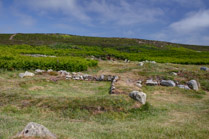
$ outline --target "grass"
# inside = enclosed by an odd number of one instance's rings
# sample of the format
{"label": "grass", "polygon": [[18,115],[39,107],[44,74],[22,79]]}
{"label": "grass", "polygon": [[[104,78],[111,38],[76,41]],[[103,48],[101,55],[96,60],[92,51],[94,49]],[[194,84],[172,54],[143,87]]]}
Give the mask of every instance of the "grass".
{"label": "grass", "polygon": [[[36,122],[45,126],[52,132],[62,139],[71,138],[81,139],[90,138],[106,138],[110,139],[121,138],[198,138],[206,139],[209,135],[208,119],[209,115],[208,107],[209,103],[209,93],[205,87],[207,86],[206,72],[198,72],[200,66],[192,65],[164,64],[146,64],[142,67],[138,67],[136,62],[126,63],[119,61],[112,62],[104,61],[100,61],[97,68],[90,68],[86,73],[94,75],[106,74],[119,75],[121,80],[116,83],[116,88],[121,88],[125,93],[121,95],[109,95],[108,91],[111,83],[106,82],[94,82],[82,81],[62,80],[55,82],[50,82],[51,75],[38,75],[34,77],[20,79],[18,75],[21,71],[10,71],[0,70],[0,138],[7,139],[13,136],[24,128],[28,122]],[[195,79],[199,80],[201,85],[206,84],[197,92],[190,90],[185,90],[177,88],[156,86],[146,86],[143,84],[142,90],[133,85],[139,78],[144,81],[148,78],[164,78],[171,77],[175,80],[185,82],[191,78],[190,75]],[[126,95],[132,90],[141,90],[147,94],[147,104],[141,107],[139,104],[132,100]],[[193,73],[182,76],[173,76],[169,74],[174,71],[184,71],[184,73]],[[145,74],[139,74],[143,72]]]}

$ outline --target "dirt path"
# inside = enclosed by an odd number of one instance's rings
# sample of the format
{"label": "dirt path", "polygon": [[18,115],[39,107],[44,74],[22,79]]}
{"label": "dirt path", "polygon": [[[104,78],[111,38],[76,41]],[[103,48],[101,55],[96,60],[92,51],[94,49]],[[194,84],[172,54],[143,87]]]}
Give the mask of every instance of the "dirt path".
{"label": "dirt path", "polygon": [[17,35],[15,34],[14,34],[10,36],[9,40],[11,40]]}

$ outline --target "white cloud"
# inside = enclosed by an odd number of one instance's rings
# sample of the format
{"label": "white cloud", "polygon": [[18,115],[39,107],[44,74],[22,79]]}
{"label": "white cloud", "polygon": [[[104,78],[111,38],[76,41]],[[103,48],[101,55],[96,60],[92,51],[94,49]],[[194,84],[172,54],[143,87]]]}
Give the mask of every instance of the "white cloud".
{"label": "white cloud", "polygon": [[209,10],[202,10],[204,11],[200,11],[195,13],[190,13],[188,16],[181,20],[171,24],[170,27],[175,31],[184,33],[188,33],[198,31],[198,32],[202,30],[202,29],[206,29],[209,28]]}
{"label": "white cloud", "polygon": [[126,0],[118,0],[116,4],[112,2],[105,0],[97,1],[99,0],[93,0],[89,3],[88,10],[89,11],[99,15],[100,18],[98,19],[101,23],[112,22],[116,23],[118,25],[130,25],[144,23],[150,23],[155,21],[158,20],[158,17],[163,15],[164,14],[162,10],[159,8],[151,7],[148,5],[144,4],[141,2],[128,3]]}
{"label": "white cloud", "polygon": [[51,12],[61,12],[65,15],[71,15],[77,18],[77,19],[84,20],[89,20],[89,18],[84,12],[82,9],[82,7],[78,4],[76,0],[28,0],[18,0],[17,3],[17,4],[21,2],[22,3],[18,5],[25,5],[25,4],[34,10],[39,10],[40,13],[45,13],[46,11]]}
{"label": "white cloud", "polygon": [[46,13],[46,11],[51,14],[52,13],[63,13],[66,17],[67,18],[72,18],[72,16],[76,18],[77,19],[87,22],[88,26],[91,23],[97,22],[102,23],[109,23],[117,25],[130,25],[142,23],[151,23],[159,19],[157,18],[165,13],[159,8],[156,8],[147,4],[144,2],[138,2],[136,1],[131,3],[126,0],[117,0],[117,2],[112,1],[108,0],[91,0],[87,1],[75,0],[16,0],[16,4],[21,6],[26,4],[28,8],[31,9],[38,11],[40,13]]}

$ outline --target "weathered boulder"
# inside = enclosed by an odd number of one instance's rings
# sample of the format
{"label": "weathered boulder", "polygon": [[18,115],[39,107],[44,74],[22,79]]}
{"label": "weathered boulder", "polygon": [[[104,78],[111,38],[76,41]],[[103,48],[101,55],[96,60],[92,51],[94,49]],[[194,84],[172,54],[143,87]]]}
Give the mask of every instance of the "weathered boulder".
{"label": "weathered boulder", "polygon": [[187,86],[189,85],[179,85],[177,87],[181,88],[182,89],[189,90],[191,89]]}
{"label": "weathered boulder", "polygon": [[26,77],[32,77],[36,74],[26,71],[25,73],[21,73],[20,72],[19,77],[23,78]]}
{"label": "weathered boulder", "polygon": [[189,87],[190,88],[197,91],[199,90],[198,84],[196,80],[190,80],[187,84]]}
{"label": "weathered boulder", "polygon": [[146,94],[142,92],[136,91],[134,91],[130,93],[129,96],[130,97],[135,100],[139,102],[144,105],[146,102]]}
{"label": "weathered boulder", "polygon": [[31,122],[29,123],[28,123],[24,129],[14,137],[17,138],[28,138],[32,137],[31,138],[35,137],[44,138],[56,139],[56,135],[55,135],[48,130],[45,126],[32,122]]}
{"label": "weathered boulder", "polygon": [[163,86],[174,87],[176,86],[176,83],[174,81],[170,80],[162,80],[160,84]]}
{"label": "weathered boulder", "polygon": [[158,83],[157,81],[154,81],[151,79],[146,81],[146,85],[150,86],[154,86],[159,84]]}
{"label": "weathered boulder", "polygon": [[207,67],[201,67],[200,70],[205,71],[209,71],[209,68]]}

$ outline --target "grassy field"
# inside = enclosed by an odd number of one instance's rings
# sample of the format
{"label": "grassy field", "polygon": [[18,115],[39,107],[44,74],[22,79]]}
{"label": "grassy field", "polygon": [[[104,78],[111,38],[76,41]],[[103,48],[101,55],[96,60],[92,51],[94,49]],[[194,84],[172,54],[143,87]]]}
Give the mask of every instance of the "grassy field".
{"label": "grassy field", "polygon": [[[163,64],[146,64],[142,67],[138,66],[137,62],[125,63],[122,61],[98,61],[98,67],[93,67],[84,72],[93,75],[109,74],[114,75],[118,75],[121,79],[117,82],[116,87],[123,94],[113,95],[108,94],[110,82],[97,82],[64,80],[60,80],[56,82],[52,82],[49,75],[36,75],[35,77],[19,79],[18,74],[24,71],[16,70],[12,71],[0,70],[0,138],[5,139],[10,138],[23,129],[28,122],[36,122],[45,126],[60,138],[67,139],[102,138],[100,139],[133,138],[198,138],[206,139],[209,135],[209,85],[209,72],[200,71],[201,66],[195,65]],[[149,78],[158,79],[170,79],[175,80],[181,83],[185,83],[191,79],[196,79],[201,85],[201,89],[196,92],[192,90],[185,90],[174,87],[174,88],[158,86],[143,86],[141,89],[134,85],[139,78],[144,81]],[[147,94],[147,104],[142,106],[128,97],[128,94],[134,90],[141,90]],[[175,76],[170,73],[179,71],[179,76]]]}

